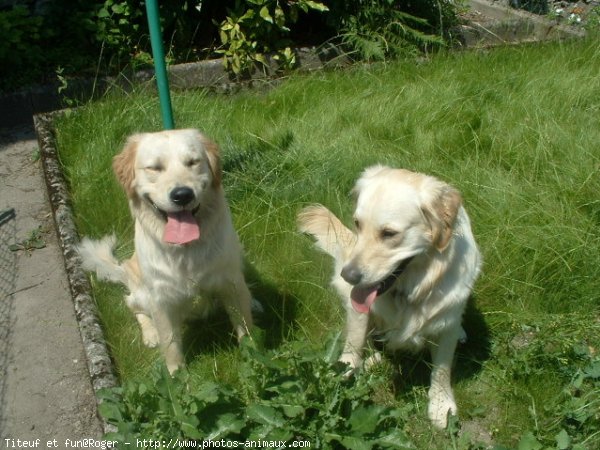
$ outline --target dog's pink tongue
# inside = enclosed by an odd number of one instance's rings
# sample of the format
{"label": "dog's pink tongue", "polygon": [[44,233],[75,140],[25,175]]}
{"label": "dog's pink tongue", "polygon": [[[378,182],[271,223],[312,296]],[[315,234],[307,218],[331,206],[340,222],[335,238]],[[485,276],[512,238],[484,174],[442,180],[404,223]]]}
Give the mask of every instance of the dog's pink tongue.
{"label": "dog's pink tongue", "polygon": [[358,312],[364,314],[368,313],[377,296],[377,288],[375,287],[368,288],[354,287],[351,291],[351,302],[354,309]]}
{"label": "dog's pink tongue", "polygon": [[167,213],[167,223],[164,229],[163,240],[168,243],[179,244],[185,244],[199,239],[200,235],[200,228],[196,220],[190,211],[179,211],[181,212]]}

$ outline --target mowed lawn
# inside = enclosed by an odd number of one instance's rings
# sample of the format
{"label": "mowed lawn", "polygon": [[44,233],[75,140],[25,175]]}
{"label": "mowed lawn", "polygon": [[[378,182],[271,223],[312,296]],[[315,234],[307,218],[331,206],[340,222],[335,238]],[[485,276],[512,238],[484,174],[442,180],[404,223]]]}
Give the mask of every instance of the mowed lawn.
{"label": "mowed lawn", "polygon": [[[220,96],[203,90],[172,93],[176,126],[198,128],[221,145],[225,188],[247,259],[247,276],[254,295],[266,308],[258,322],[269,350],[291,341],[318,344],[344,325],[339,299],[328,286],[332,262],[314,249],[310,239],[296,232],[295,217],[302,206],[319,201],[351,224],[353,183],[365,166],[381,163],[436,175],[461,190],[485,262],[464,321],[469,341],[458,349],[453,382],[462,426],[471,441],[514,447],[534,438],[550,448],[562,448],[556,435],[589,449],[600,448],[600,374],[582,376],[598,365],[600,346],[600,47],[595,39],[437,55],[426,61],[363,65],[344,71],[294,75],[277,84]],[[76,223],[81,234],[98,237],[114,231],[120,239],[120,257],[132,252],[132,223],[124,195],[113,177],[110,163],[130,133],[161,129],[158,101],[152,86],[128,94],[117,92],[70,113],[57,121],[57,143],[70,186]],[[381,401],[393,405],[417,405],[404,427],[419,448],[450,448],[459,446],[451,433],[431,433],[426,415],[428,372],[428,355],[400,355],[384,361],[391,381]],[[124,380],[143,380],[160,355],[144,348],[135,321],[123,303],[123,288],[94,280],[94,294],[119,375]],[[237,385],[240,355],[224,315],[189,325],[184,342],[191,375],[197,378]]]}

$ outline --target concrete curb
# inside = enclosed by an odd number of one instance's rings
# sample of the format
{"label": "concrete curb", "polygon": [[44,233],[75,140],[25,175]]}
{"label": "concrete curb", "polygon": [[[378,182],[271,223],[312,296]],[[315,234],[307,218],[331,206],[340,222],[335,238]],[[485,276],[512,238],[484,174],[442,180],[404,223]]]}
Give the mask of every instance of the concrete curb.
{"label": "concrete curb", "polygon": [[[99,320],[97,308],[90,293],[91,289],[87,276],[81,267],[81,262],[75,248],[79,240],[75,225],[72,218],[69,193],[58,161],[52,122],[59,112],[34,116],[35,129],[37,133],[44,176],[60,246],[63,254],[67,276],[86,358],[93,389],[96,395],[96,401],[99,402],[98,391],[104,388],[111,388],[117,386],[118,382]],[[113,431],[112,426],[103,421],[104,432]]]}

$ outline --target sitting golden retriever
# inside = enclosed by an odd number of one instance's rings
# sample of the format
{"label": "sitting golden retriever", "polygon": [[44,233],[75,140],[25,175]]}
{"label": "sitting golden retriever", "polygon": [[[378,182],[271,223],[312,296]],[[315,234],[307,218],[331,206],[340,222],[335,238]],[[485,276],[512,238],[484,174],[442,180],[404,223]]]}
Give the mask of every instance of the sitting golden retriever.
{"label": "sitting golden retriever", "polygon": [[131,213],[135,221],[135,254],[120,264],[113,255],[115,236],[109,236],[97,242],[84,237],[79,247],[84,269],[97,271],[98,277],[125,284],[130,292],[125,301],[135,315],[141,328],[144,343],[151,347],[160,345],[170,373],[183,365],[181,326],[183,321],[191,315],[205,315],[219,301],[225,308],[240,340],[252,326],[251,297],[242,272],[242,249],[233,225],[221,182],[221,171],[218,146],[196,130],[186,129],[132,135],[123,149],[113,160],[113,169],[128,198]]}
{"label": "sitting golden retriever", "polygon": [[447,184],[431,176],[378,165],[365,170],[355,186],[357,198],[354,216],[355,232],[350,231],[327,209],[320,205],[307,207],[299,215],[299,229],[314,236],[319,247],[335,259],[335,270],[332,283],[343,299],[347,310],[346,339],[341,360],[355,369],[361,366],[367,337],[373,331],[389,350],[405,349],[417,350],[427,345],[431,353],[433,366],[429,394],[428,415],[434,425],[441,428],[447,426],[448,413],[457,414],[457,409],[450,382],[453,357],[458,340],[465,337],[461,322],[467,301],[480,270],[481,259],[459,192]]}

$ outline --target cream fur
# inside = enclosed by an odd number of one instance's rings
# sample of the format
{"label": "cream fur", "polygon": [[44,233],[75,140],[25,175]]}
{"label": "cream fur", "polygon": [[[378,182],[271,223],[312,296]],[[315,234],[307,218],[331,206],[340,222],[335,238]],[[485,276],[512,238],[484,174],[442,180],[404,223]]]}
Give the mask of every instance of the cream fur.
{"label": "cream fur", "polygon": [[[139,134],[130,137],[122,152],[114,158],[113,168],[129,199],[130,210],[135,222],[135,255],[120,264],[112,254],[116,241],[113,236],[97,241],[84,238],[78,248],[86,270],[95,270],[100,277],[125,284],[129,291],[125,301],[138,320],[145,345],[152,346],[160,345],[169,371],[173,372],[185,363],[181,345],[181,324],[192,315],[207,314],[213,307],[215,301],[225,307],[239,339],[244,336],[252,325],[251,296],[242,272],[242,249],[233,225],[221,182],[221,171],[217,146],[196,130],[188,129]],[[174,212],[182,209],[192,210],[200,225],[200,239],[184,245],[165,243],[162,238],[166,221],[163,212]],[[195,195],[189,205],[182,206],[175,204],[170,197],[171,190],[179,187],[189,187]]]}
{"label": "cream fur", "polygon": [[[480,271],[481,257],[472,233],[468,216],[462,205],[460,194],[454,188],[431,176],[383,166],[373,166],[365,170],[353,189],[358,196],[354,214],[356,232],[349,231],[325,206],[316,205],[305,208],[299,215],[299,229],[315,237],[320,248],[334,257],[335,267],[332,283],[343,299],[347,312],[345,345],[341,359],[355,369],[363,364],[363,353],[369,332],[376,331],[390,350],[430,348],[433,363],[428,412],[433,425],[442,428],[446,426],[448,413],[457,414],[457,409],[450,382],[452,362],[457,341],[465,337],[461,324],[462,316],[474,283]],[[353,286],[341,276],[342,270],[351,268],[362,277],[356,286],[376,286],[392,274],[399,263],[408,258],[412,258],[405,270],[395,281],[390,289],[377,297],[368,314],[360,314],[352,308],[350,298]]]}

